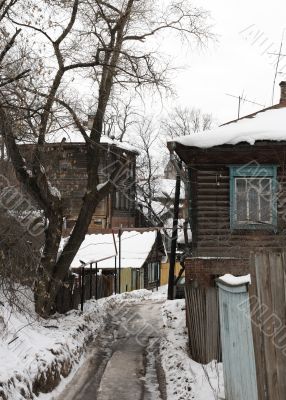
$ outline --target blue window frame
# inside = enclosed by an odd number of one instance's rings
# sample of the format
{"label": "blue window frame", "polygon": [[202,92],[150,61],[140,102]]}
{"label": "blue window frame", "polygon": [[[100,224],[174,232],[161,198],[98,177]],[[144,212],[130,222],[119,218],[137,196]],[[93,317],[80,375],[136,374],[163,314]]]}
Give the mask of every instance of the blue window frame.
{"label": "blue window frame", "polygon": [[254,163],[246,165],[233,165],[229,166],[230,170],[230,225],[231,229],[269,229],[276,230],[277,224],[277,166],[273,165],[261,165]]}

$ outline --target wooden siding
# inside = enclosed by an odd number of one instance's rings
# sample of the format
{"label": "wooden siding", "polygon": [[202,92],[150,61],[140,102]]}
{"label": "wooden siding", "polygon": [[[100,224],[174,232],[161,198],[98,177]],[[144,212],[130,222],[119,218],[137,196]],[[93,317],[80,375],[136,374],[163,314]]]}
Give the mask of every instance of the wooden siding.
{"label": "wooden siding", "polygon": [[[277,232],[270,230],[253,230],[239,229],[231,230],[230,225],[230,184],[229,169],[226,164],[221,164],[205,165],[199,165],[191,166],[191,209],[193,237],[193,252],[194,256],[233,257],[246,257],[253,248],[263,246],[270,249],[277,250],[285,243],[286,235],[286,210],[284,203],[286,200],[286,191],[285,168],[278,167],[278,182],[280,186],[278,201],[278,227]],[[271,159],[274,164],[278,160]]]}
{"label": "wooden siding", "polygon": [[[42,155],[44,165],[46,169],[49,179],[54,186],[58,188],[62,195],[65,215],[67,219],[67,225],[68,231],[72,228],[80,210],[84,194],[86,189],[87,173],[86,169],[87,165],[86,145],[78,143],[67,143],[63,144],[46,144]],[[131,177],[126,181],[123,176],[115,183],[113,192],[108,196],[102,200],[96,209],[90,225],[89,233],[93,233],[106,228],[115,227],[130,227],[135,226],[135,194],[133,182]],[[130,167],[134,171],[129,175],[134,177],[134,172],[136,161],[136,154],[131,152],[126,151],[113,147],[112,152],[108,152],[106,145],[102,145],[102,149],[99,170],[99,179],[100,183],[105,182],[112,169],[116,168],[116,162],[121,159],[124,152],[131,161]],[[127,186],[130,194],[131,206],[127,209],[116,209],[115,204],[115,195],[116,189],[120,188],[125,195]],[[33,146],[24,145],[20,148],[27,159],[31,159],[32,156]]]}
{"label": "wooden siding", "polygon": [[250,287],[251,311],[252,324],[257,370],[257,377],[259,396],[259,400],[278,400],[286,398],[286,382],[285,378],[286,364],[286,254],[282,252],[280,253],[269,253],[264,251],[260,251],[252,255],[250,265],[250,270],[253,283]]}

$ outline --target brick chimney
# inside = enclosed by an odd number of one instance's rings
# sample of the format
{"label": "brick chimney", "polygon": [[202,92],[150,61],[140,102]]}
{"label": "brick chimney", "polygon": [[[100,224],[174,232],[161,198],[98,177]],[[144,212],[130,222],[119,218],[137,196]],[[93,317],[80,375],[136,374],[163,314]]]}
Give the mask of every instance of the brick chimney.
{"label": "brick chimney", "polygon": [[285,103],[286,105],[286,81],[282,81],[281,83],[280,81],[281,95],[280,100],[280,104],[283,103]]}

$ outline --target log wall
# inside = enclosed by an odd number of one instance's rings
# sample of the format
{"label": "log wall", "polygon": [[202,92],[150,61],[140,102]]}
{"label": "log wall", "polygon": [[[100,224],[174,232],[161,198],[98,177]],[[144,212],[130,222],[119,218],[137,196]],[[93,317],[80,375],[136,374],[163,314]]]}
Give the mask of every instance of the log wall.
{"label": "log wall", "polygon": [[[190,166],[191,184],[191,217],[193,236],[193,255],[197,257],[236,257],[247,258],[251,250],[257,247],[263,247],[269,250],[276,251],[284,245],[286,237],[286,169],[285,165],[286,153],[286,147],[281,146],[280,151],[265,147],[250,148],[251,146],[239,148],[233,146],[233,150],[214,150],[197,154]],[[278,193],[278,226],[276,231],[269,229],[230,229],[230,186],[229,165],[237,164],[244,165],[252,162],[262,165],[266,164],[277,165]]]}

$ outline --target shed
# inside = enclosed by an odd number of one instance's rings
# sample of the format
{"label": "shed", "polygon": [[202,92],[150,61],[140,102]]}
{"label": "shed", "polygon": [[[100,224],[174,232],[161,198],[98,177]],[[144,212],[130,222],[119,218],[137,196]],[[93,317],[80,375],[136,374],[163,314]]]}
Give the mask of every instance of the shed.
{"label": "shed", "polygon": [[71,265],[71,269],[75,271],[85,265],[87,269],[93,269],[97,268],[102,274],[108,274],[115,276],[116,286],[122,292],[145,288],[150,289],[160,286],[160,271],[161,259],[165,256],[165,252],[160,231],[147,229],[145,230],[126,230],[122,229],[113,234],[96,234],[86,235],[85,239],[82,243],[80,248]]}

